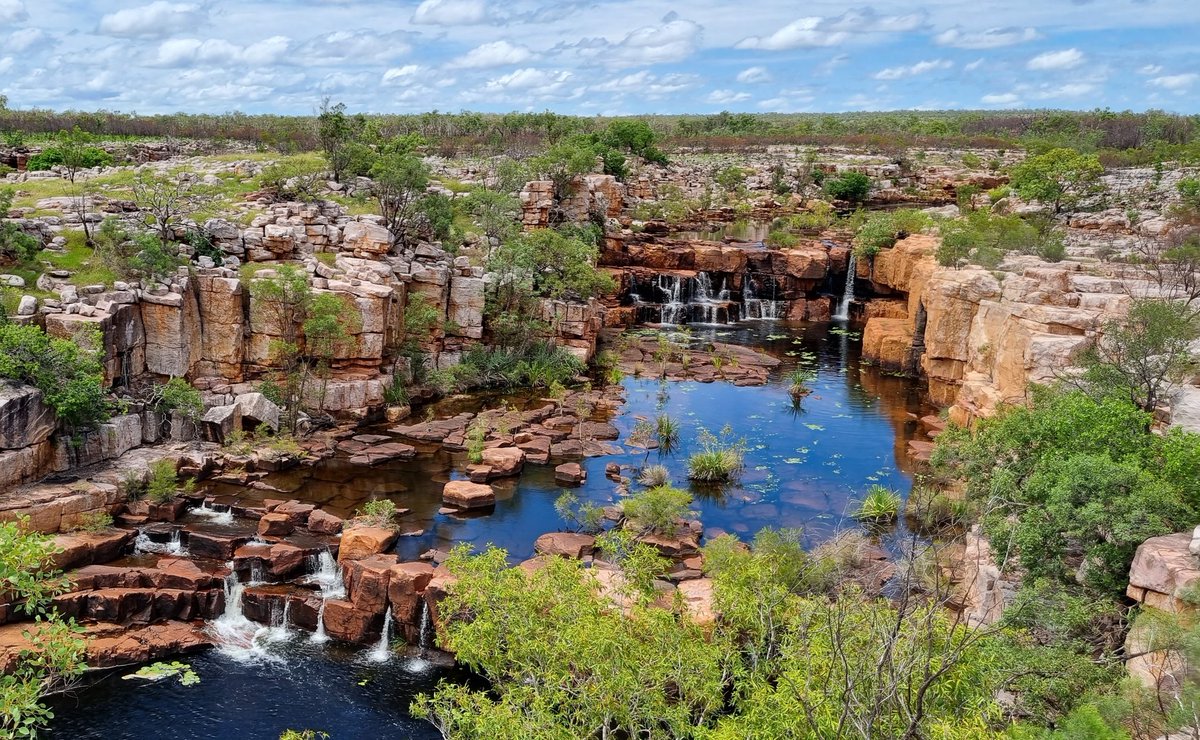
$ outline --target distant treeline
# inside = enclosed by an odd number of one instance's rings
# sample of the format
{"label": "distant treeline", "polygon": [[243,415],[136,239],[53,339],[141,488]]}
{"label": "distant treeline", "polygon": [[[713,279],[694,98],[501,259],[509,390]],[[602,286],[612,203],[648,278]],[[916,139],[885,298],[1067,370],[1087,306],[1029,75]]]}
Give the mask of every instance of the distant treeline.
{"label": "distant treeline", "polygon": [[[1169,160],[1200,161],[1200,118],[1155,111],[1144,112],[1023,110],[1019,111],[907,111],[880,113],[798,114],[756,114],[723,112],[711,115],[651,115],[634,117],[648,122],[668,148],[692,147],[720,152],[774,144],[855,145],[883,152],[896,152],[911,147],[1023,148],[1035,151],[1062,146],[1098,153],[1107,164],[1144,164]],[[78,128],[107,137],[179,138],[245,142],[282,151],[318,150],[317,116],[248,115],[244,113],[143,115],[104,111],[8,110],[0,99],[0,132],[10,144],[22,134],[42,134]],[[384,136],[418,133],[430,143],[432,152],[448,156],[502,152],[517,155],[535,152],[568,135],[598,131],[611,119],[568,116],[550,112],[491,114],[469,112],[433,113],[365,115],[366,122]]]}

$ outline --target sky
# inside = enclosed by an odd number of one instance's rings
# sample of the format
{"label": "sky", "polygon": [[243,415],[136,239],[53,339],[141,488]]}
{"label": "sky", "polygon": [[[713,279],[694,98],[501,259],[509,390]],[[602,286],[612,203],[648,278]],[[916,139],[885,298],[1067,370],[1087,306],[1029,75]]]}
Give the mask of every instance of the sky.
{"label": "sky", "polygon": [[865,6],[815,0],[341,0],[0,0],[0,89],[10,108],[101,109],[148,114],[174,112],[311,114],[326,96],[355,112],[542,111],[589,115],[655,113],[784,112],[918,109],[1095,108],[1200,112],[1200,0],[938,0],[921,4],[883,0]]}

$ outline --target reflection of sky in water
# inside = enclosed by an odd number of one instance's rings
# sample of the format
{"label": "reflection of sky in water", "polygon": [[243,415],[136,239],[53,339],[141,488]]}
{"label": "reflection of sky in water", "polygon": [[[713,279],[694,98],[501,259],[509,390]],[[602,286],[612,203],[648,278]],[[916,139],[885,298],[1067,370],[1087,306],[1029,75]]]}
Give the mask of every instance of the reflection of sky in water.
{"label": "reflection of sky in water", "polygon": [[[914,425],[904,413],[921,411],[914,382],[858,366],[860,342],[856,333],[845,334],[824,324],[786,328],[781,324],[750,322],[733,327],[694,328],[695,338],[760,345],[784,361],[767,386],[738,388],[728,383],[681,382],[661,384],[655,379],[626,377],[627,402],[614,422],[625,441],[639,416],[652,420],[664,411],[679,421],[681,430],[680,447],[670,456],[649,452],[649,463],[667,465],[677,486],[686,486],[687,456],[695,447],[700,426],[717,434],[726,423],[747,444],[746,468],[738,484],[723,492],[694,490],[704,526],[749,536],[763,527],[803,527],[815,541],[844,525],[852,500],[872,483],[883,483],[907,493],[912,476],[898,469],[898,458]],[[463,517],[438,514],[442,484],[451,477],[460,477],[465,455],[440,453],[366,469],[337,459],[269,480],[294,496],[345,514],[368,498],[386,496],[412,512],[401,520],[406,532],[396,548],[401,557],[412,560],[429,548],[447,548],[457,541],[503,546],[518,560],[530,556],[536,536],[563,527],[553,505],[562,488],[554,482],[553,466],[527,465],[520,480],[495,481],[499,501],[491,514]],[[641,464],[645,454],[631,449],[624,455],[586,459],[587,483],[574,491],[580,498],[602,504],[616,503],[616,484],[603,476],[606,463]],[[799,364],[819,371],[799,412],[792,410],[786,374]],[[280,498],[280,494],[219,487],[219,492]]]}

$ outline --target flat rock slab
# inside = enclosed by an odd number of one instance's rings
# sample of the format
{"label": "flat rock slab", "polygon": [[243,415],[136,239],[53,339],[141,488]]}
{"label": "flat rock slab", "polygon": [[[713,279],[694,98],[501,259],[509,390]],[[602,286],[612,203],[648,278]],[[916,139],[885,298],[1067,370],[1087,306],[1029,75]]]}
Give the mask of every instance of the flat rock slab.
{"label": "flat rock slab", "polygon": [[415,457],[417,451],[413,446],[397,442],[388,442],[367,447],[359,451],[350,458],[350,463],[365,465],[375,465],[397,459],[410,459]]}
{"label": "flat rock slab", "polygon": [[553,532],[540,535],[535,542],[535,551],[542,555],[551,555],[579,559],[592,554],[595,544],[595,537],[591,535],[576,533]]}
{"label": "flat rock slab", "polygon": [[458,480],[446,482],[443,491],[443,502],[462,509],[471,509],[491,507],[495,504],[496,498],[495,493],[491,486],[475,482]]}

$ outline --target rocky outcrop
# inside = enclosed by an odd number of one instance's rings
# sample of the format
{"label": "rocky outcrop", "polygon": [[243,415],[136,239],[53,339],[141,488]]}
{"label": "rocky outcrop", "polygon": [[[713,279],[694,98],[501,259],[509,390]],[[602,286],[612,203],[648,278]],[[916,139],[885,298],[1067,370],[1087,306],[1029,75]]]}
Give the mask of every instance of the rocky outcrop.
{"label": "rocky outcrop", "polygon": [[34,387],[7,380],[0,380],[0,451],[19,449],[40,444],[49,438],[57,426],[57,420],[52,409],[43,402],[41,391]]}

